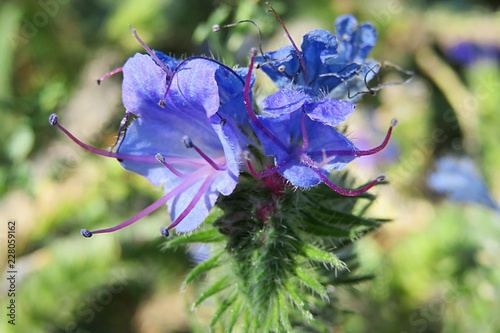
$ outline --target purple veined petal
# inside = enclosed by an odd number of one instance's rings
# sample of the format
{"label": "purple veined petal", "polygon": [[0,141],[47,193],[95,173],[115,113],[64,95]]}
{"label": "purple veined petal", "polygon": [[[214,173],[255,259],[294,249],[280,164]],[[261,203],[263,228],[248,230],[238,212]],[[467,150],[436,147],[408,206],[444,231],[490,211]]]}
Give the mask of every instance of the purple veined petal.
{"label": "purple veined petal", "polygon": [[301,46],[307,72],[310,78],[315,78],[322,73],[322,68],[324,64],[328,59],[337,57],[338,55],[337,49],[338,45],[336,36],[330,32],[325,30],[313,30],[304,35],[302,46]]}
{"label": "purple veined petal", "polygon": [[301,188],[306,188],[318,185],[322,182],[321,178],[315,173],[315,171],[303,164],[298,161],[291,161],[283,166],[277,171],[281,174],[292,184]]}
{"label": "purple veined petal", "polygon": [[[332,127],[317,121],[312,121],[306,117],[305,121],[307,130],[309,137],[309,143],[307,151],[308,156],[322,169],[328,173],[333,170],[340,171],[349,163],[354,160],[354,159],[358,150],[350,140],[345,136]],[[329,151],[337,151],[340,153],[325,153]]]}
{"label": "purple veined petal", "polygon": [[185,61],[177,68],[172,78],[170,88],[164,102],[166,108],[170,107],[181,112],[188,112],[194,116],[200,116],[209,117],[215,114],[218,110],[220,104],[218,86],[214,76],[217,69],[217,65],[208,59],[202,58],[192,58]]}
{"label": "purple veined petal", "polygon": [[368,54],[375,45],[377,40],[377,32],[371,23],[363,23],[358,26],[356,18],[352,15],[349,14],[338,17],[335,23],[335,28],[339,41],[339,55],[338,62],[349,63],[353,62],[358,63],[363,63]]}
{"label": "purple veined petal", "polygon": [[290,128],[291,123],[290,118],[290,114],[285,114],[278,116],[260,115],[256,117],[265,128],[271,131],[277,140],[279,140],[284,148],[277,144],[256,126],[252,123],[255,132],[261,143],[266,155],[273,156],[279,160],[284,160],[289,156],[290,152],[287,148],[290,148],[291,137],[296,131]]}
{"label": "purple veined petal", "polygon": [[238,140],[239,130],[231,123],[227,123],[223,125],[218,122],[213,122],[212,125],[215,132],[218,136],[224,153],[226,167],[227,167],[226,171],[220,175],[215,182],[216,189],[222,194],[227,195],[231,194],[237,184],[241,166],[242,147],[240,145],[240,140]]}
{"label": "purple veined petal", "polygon": [[[159,153],[167,157],[176,157],[183,160],[183,164],[176,163],[177,169],[184,173],[193,171],[197,168],[206,164],[194,150],[186,148],[183,139],[187,134],[192,141],[200,145],[204,152],[213,157],[223,156],[223,150],[219,139],[209,122],[196,118],[190,119],[186,114],[161,110],[163,112],[152,118],[146,117],[136,119],[128,128],[125,136],[122,140],[117,151],[124,154],[143,156],[154,156]],[[126,160],[120,162],[125,169],[143,175],[154,185],[160,185],[176,177],[159,163],[145,163]]]}
{"label": "purple veined petal", "polygon": [[[219,88],[220,107],[218,112],[222,117],[230,119],[242,128],[246,128],[250,127],[250,120],[244,104],[244,90],[246,74],[248,73],[248,68],[239,68],[234,71],[221,64],[215,73],[215,79]],[[249,96],[250,102],[252,99],[252,92],[251,88],[255,82],[255,75],[252,73]]]}
{"label": "purple veined petal", "polygon": [[256,63],[262,64],[261,68],[279,88],[288,88],[291,84],[293,82],[298,80],[302,82],[304,80],[297,77],[299,71],[300,65],[296,52],[292,46],[285,46],[276,51],[266,52],[264,57],[260,56],[256,58]]}
{"label": "purple veined petal", "polygon": [[124,107],[130,112],[140,117],[144,116],[148,111],[157,110],[158,102],[162,99],[166,89],[166,81],[167,77],[165,71],[154,62],[149,55],[137,54],[129,58],[123,67],[123,73],[122,96]]}
{"label": "purple veined petal", "polygon": [[352,32],[356,27],[357,25],[357,21],[355,17],[351,14],[345,14],[347,15],[342,15],[338,17],[335,21],[335,31],[339,39],[340,44],[341,43],[345,41],[350,41],[351,36]]}
{"label": "purple veined petal", "polygon": [[263,100],[262,104],[265,112],[274,115],[281,115],[288,114],[294,112],[310,101],[310,97],[307,95],[299,91],[291,89],[282,89]]}
{"label": "purple veined petal", "polygon": [[312,102],[305,105],[305,111],[309,118],[313,120],[318,121],[326,125],[331,126],[336,126],[345,121],[348,116],[352,113],[355,108],[355,105],[348,102],[327,98],[316,102]]}
{"label": "purple veined petal", "polygon": [[161,52],[156,50],[153,50],[153,51],[156,55],[171,72],[174,72],[177,67],[181,62],[182,61],[178,59],[164,54],[164,53]]}

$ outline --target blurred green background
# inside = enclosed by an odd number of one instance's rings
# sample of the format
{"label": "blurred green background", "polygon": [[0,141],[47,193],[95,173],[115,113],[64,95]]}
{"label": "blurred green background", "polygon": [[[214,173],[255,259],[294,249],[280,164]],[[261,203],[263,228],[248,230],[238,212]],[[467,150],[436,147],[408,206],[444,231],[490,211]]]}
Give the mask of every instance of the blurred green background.
{"label": "blurred green background", "polygon": [[[158,228],[168,223],[167,209],[159,210],[134,226],[114,234],[86,239],[80,236],[79,229],[110,226],[123,221],[161,196],[161,189],[149,185],[142,177],[124,171],[115,160],[91,155],[78,147],[47,123],[49,114],[57,112],[62,123],[84,141],[103,148],[112,146],[124,110],[121,103],[119,74],[98,86],[94,81],[142,49],[128,29],[130,23],[151,47],[179,57],[195,54],[210,54],[228,64],[246,66],[249,47],[258,45],[256,30],[247,24],[214,36],[210,27],[215,23],[228,23],[252,18],[263,31],[265,48],[269,50],[289,44],[272,14],[266,13],[265,2],[220,0],[161,0],[87,1],[43,0],[37,1],[3,0],[0,4],[0,176],[1,268],[6,272],[8,220],[16,220],[17,315],[15,327],[7,323],[7,282],[3,277],[0,298],[2,313],[1,332],[133,332],[142,333],[203,331],[211,310],[210,303],[195,316],[188,309],[194,293],[190,288],[179,292],[182,279],[194,263],[184,251],[162,251]],[[500,74],[498,52],[500,45],[500,14],[495,1],[401,1],[397,0],[315,1],[273,1],[298,44],[309,29],[331,29],[336,16],[353,12],[361,22],[371,21],[380,33],[372,58],[389,61],[417,73],[411,83],[382,89],[375,97],[365,96],[348,122],[350,137],[360,145],[381,140],[391,118],[400,120],[393,139],[392,151],[378,159],[355,162],[349,169],[365,182],[383,171],[391,182],[372,191],[380,195],[369,214],[394,220],[357,244],[362,272],[376,274],[375,280],[338,291],[346,319],[333,332],[500,332],[500,213],[492,206],[450,201],[429,189],[427,179],[441,156],[468,156],[481,176],[466,184],[472,194],[483,178],[493,198],[500,198],[500,93]],[[453,58],[447,50],[461,40],[495,47],[498,54],[465,64]],[[383,82],[398,82],[405,78],[390,68],[381,75]]]}

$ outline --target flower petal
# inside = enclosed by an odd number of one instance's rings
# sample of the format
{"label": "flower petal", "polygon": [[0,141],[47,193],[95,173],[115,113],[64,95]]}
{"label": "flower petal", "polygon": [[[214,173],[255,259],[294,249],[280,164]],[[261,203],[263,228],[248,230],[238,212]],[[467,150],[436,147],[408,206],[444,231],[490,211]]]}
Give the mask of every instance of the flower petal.
{"label": "flower petal", "polygon": [[320,101],[308,103],[305,106],[305,111],[310,119],[321,122],[326,125],[331,126],[336,126],[342,122],[346,120],[347,116],[351,114],[355,108],[355,105],[350,103],[333,99],[327,98]]}
{"label": "flower petal", "polygon": [[282,89],[263,100],[262,104],[265,112],[274,115],[281,115],[288,114],[295,111],[299,109],[308,102],[309,102],[310,98],[309,96],[299,91],[290,89]]}
{"label": "flower petal", "polygon": [[300,65],[295,49],[291,46],[286,46],[272,52],[266,52],[264,57],[260,56],[255,58],[256,64],[262,64],[261,68],[279,88],[287,88],[297,77],[299,71]]}
{"label": "flower petal", "polygon": [[140,117],[151,111],[157,110],[158,102],[162,99],[166,89],[166,81],[167,77],[165,71],[153,61],[149,55],[137,54],[127,60],[123,67],[123,74],[122,95],[123,103],[128,112],[130,112]]}

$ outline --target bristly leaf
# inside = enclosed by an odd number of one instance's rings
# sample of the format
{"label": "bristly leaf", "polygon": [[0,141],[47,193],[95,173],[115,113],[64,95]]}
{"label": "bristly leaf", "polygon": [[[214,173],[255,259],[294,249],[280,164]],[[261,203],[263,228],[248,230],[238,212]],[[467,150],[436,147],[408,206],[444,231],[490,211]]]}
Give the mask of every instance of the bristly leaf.
{"label": "bristly leaf", "polygon": [[183,283],[185,285],[191,283],[194,279],[211,270],[218,266],[220,263],[220,259],[221,257],[224,253],[224,251],[220,251],[220,252],[212,256],[212,257],[193,268],[193,270],[188,274]]}
{"label": "bristly leaf", "polygon": [[183,245],[194,243],[209,243],[220,242],[224,240],[224,236],[219,233],[216,229],[209,229],[205,230],[200,230],[196,232],[183,234],[168,240],[166,243],[166,247],[171,248]]}
{"label": "bristly leaf", "polygon": [[242,305],[243,301],[241,298],[237,298],[235,302],[232,311],[231,310],[232,313],[227,326],[225,331],[229,333],[232,332],[235,325],[241,313]]}
{"label": "bristly leaf", "polygon": [[310,260],[325,263],[330,264],[337,269],[342,270],[347,268],[346,264],[342,261],[334,254],[323,250],[311,244],[303,244],[301,248],[303,255]]}
{"label": "bristly leaf", "polygon": [[295,272],[297,276],[300,280],[303,283],[323,298],[327,298],[327,292],[325,287],[313,276],[312,272],[306,272],[302,267],[298,266],[297,265]]}
{"label": "bristly leaf", "polygon": [[[313,320],[313,316],[312,315],[307,307],[306,301],[299,296],[299,291],[297,291],[301,289],[296,289],[297,286],[291,281],[293,280],[289,280],[285,285],[286,290],[288,294],[297,308],[302,313],[303,317],[307,320]],[[285,302],[285,299],[283,298],[282,302]]]}
{"label": "bristly leaf", "polygon": [[230,286],[231,282],[227,276],[224,276],[205,290],[195,301],[193,304],[193,308],[197,307],[199,305],[205,300],[210,297],[223,290]]}
{"label": "bristly leaf", "polygon": [[237,295],[232,296],[232,297],[224,299],[220,305],[215,312],[209,325],[212,329],[215,326],[220,318],[229,307],[234,303],[237,298]]}

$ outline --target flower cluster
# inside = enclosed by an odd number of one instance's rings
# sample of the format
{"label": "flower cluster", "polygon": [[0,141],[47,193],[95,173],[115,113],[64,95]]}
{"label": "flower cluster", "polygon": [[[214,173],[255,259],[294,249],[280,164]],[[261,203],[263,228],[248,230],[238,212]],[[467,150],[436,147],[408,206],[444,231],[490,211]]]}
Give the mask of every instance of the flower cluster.
{"label": "flower cluster", "polygon": [[[286,187],[294,187],[300,190],[323,184],[343,196],[356,196],[365,192],[382,180],[382,175],[359,189],[343,189],[328,178],[331,171],[340,171],[355,158],[376,153],[387,146],[395,121],[391,123],[385,139],[379,146],[368,150],[360,150],[341,132],[335,129],[356,109],[348,93],[359,90],[375,74],[374,61],[366,58],[376,42],[376,31],[369,23],[358,24],[353,16],[346,14],[335,21],[336,35],[324,30],[315,30],[305,34],[300,50],[289,36],[292,45],[258,55],[256,49],[250,50],[250,62],[248,68],[233,69],[211,58],[196,56],[180,60],[149,49],[133,30],[134,35],[146,50],[146,54],[136,54],[123,65],[99,81],[119,72],[123,73],[123,101],[126,111],[119,132],[119,141],[114,152],[92,147],[80,141],[61,125],[57,116],[53,114],[48,120],[84,149],[97,154],[117,159],[125,169],[143,176],[154,185],[163,185],[165,195],[136,215],[114,227],[91,231],[83,229],[82,234],[86,237],[122,229],[167,203],[172,223],[160,231],[166,237],[173,228],[180,232],[195,230],[206,218],[220,196],[230,196],[237,186],[241,173],[246,172],[259,182],[272,189],[276,196]],[[272,79],[279,90],[263,99],[262,105],[256,106],[253,100],[253,89],[256,69],[260,69]],[[272,202],[262,216],[273,215]]]}

